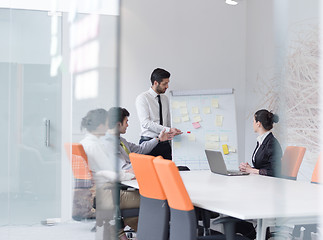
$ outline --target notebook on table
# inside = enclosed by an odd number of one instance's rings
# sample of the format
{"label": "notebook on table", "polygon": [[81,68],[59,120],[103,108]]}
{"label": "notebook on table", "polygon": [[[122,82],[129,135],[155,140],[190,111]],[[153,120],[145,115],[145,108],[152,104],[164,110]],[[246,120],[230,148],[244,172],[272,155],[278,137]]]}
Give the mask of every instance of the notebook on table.
{"label": "notebook on table", "polygon": [[249,173],[238,171],[231,170],[227,170],[227,168],[223,157],[222,152],[218,151],[206,150],[205,151],[209,165],[211,171],[214,173],[230,176],[234,176],[249,175]]}

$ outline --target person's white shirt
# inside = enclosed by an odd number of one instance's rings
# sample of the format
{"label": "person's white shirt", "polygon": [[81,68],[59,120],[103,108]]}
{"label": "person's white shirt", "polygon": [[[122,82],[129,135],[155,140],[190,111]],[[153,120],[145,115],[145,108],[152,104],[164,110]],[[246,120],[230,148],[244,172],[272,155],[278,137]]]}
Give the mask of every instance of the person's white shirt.
{"label": "person's white shirt", "polygon": [[140,123],[141,129],[141,136],[144,136],[153,138],[159,135],[160,132],[164,129],[166,129],[166,132],[170,131],[171,124],[170,113],[169,102],[168,97],[164,94],[160,94],[161,104],[162,102],[162,107],[163,125],[160,125],[159,109],[159,105],[157,95],[158,95],[151,87],[149,90],[140,94],[136,99],[136,107]]}
{"label": "person's white shirt", "polygon": [[102,141],[96,136],[90,133],[86,133],[85,138],[80,141],[83,146],[85,152],[87,156],[88,160],[89,167],[93,174],[96,184],[100,185],[107,182],[115,181],[119,179],[120,181],[127,180],[134,178],[134,174],[121,170],[118,172],[116,172],[116,164],[117,158],[114,152],[109,153],[104,150],[104,145],[102,145]]}
{"label": "person's white shirt", "polygon": [[101,146],[100,138],[90,133],[86,133],[85,138],[80,141],[81,145],[82,144],[88,159],[89,167],[92,172],[95,173],[102,170],[108,170],[113,171],[115,170],[115,166],[114,162],[110,159],[111,157],[112,156],[108,156]]}

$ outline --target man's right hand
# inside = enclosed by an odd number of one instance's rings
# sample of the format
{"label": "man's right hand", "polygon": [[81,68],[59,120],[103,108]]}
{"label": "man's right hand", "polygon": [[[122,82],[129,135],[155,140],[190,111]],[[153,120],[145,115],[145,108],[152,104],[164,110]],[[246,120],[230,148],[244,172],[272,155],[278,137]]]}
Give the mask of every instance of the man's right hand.
{"label": "man's right hand", "polygon": [[161,142],[171,140],[173,139],[173,137],[172,133],[168,132],[164,132],[167,130],[165,129],[163,129],[160,133],[158,137]]}
{"label": "man's right hand", "polygon": [[176,128],[170,128],[169,134],[170,133],[174,136],[179,135],[183,133],[182,131]]}

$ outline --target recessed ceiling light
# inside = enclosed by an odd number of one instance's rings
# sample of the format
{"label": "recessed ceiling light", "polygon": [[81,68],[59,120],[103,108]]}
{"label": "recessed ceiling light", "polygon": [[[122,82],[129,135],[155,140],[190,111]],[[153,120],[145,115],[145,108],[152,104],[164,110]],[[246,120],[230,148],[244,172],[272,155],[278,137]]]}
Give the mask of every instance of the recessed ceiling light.
{"label": "recessed ceiling light", "polygon": [[238,3],[238,1],[232,0],[226,0],[226,3],[230,5],[237,5]]}

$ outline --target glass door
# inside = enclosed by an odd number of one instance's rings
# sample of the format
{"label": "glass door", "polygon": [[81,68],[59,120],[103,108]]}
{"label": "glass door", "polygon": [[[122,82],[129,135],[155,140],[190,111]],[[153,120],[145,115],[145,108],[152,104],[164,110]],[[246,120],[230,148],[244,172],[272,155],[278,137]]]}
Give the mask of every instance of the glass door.
{"label": "glass door", "polygon": [[3,54],[0,60],[1,92],[1,107],[4,111],[1,120],[1,131],[4,135],[1,139],[1,151],[5,155],[1,159],[1,166],[0,204],[1,212],[5,213],[6,217],[0,218],[1,224],[27,224],[38,223],[46,218],[60,217],[61,193],[60,189],[61,177],[61,91],[61,74],[52,74],[50,49],[54,48],[60,55],[61,49],[61,29],[60,18],[57,26],[57,37],[53,46],[51,18],[47,12],[26,10],[0,9],[2,29],[6,30],[5,38],[0,41]]}
{"label": "glass door", "polygon": [[[0,8],[0,29],[3,34],[0,39],[0,113],[0,155],[0,238],[5,240],[40,239],[59,239],[63,236],[67,239],[114,239],[117,234],[119,214],[117,210],[119,190],[115,190],[113,202],[109,207],[109,220],[97,227],[96,233],[90,231],[96,223],[96,218],[87,217],[78,219],[73,216],[75,209],[79,210],[88,205],[89,199],[78,193],[86,191],[77,185],[78,180],[74,173],[73,154],[68,156],[63,146],[80,143],[90,133],[80,127],[82,120],[90,111],[102,108],[106,110],[118,106],[119,78],[118,62],[119,44],[119,1],[94,1],[90,2],[73,1],[73,4],[66,3],[65,9],[55,9],[48,6],[39,10],[17,9],[26,5],[16,8]],[[113,166],[117,158],[113,153],[109,159]],[[47,228],[51,221],[55,227]],[[92,202],[90,211],[94,211]],[[119,169],[113,169],[117,174]],[[116,146],[114,141],[111,145]]]}

